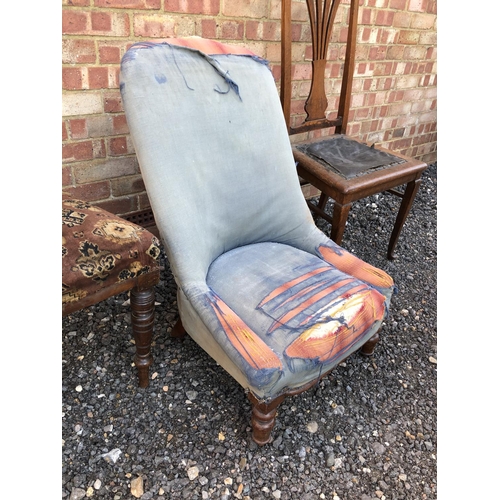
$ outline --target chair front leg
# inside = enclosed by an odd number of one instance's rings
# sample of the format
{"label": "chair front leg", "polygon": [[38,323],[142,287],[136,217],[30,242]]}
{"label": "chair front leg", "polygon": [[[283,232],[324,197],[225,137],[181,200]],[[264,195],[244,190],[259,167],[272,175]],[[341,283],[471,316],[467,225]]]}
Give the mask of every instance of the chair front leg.
{"label": "chair front leg", "polygon": [[406,218],[413,204],[421,183],[421,179],[419,178],[408,183],[404,192],[401,203],[391,235],[388,248],[387,258],[390,260],[394,260],[394,251]]}
{"label": "chair front leg", "polygon": [[149,384],[149,368],[153,360],[151,353],[151,347],[154,325],[154,312],[155,294],[154,287],[141,290],[133,288],[130,293],[131,315],[132,328],[136,347],[136,353],[134,358],[134,362],[138,370],[139,383],[139,387],[146,388]]}
{"label": "chair front leg", "polygon": [[377,332],[363,345],[361,349],[361,353],[365,356],[371,356],[373,355],[376,344],[379,342],[380,338],[379,332]]}
{"label": "chair front leg", "polygon": [[346,224],[351,207],[352,203],[342,205],[334,200],[333,202],[334,204],[333,209],[331,231],[330,236],[331,240],[340,245],[341,245]]}
{"label": "chair front leg", "polygon": [[267,444],[271,441],[271,433],[276,421],[276,415],[279,404],[285,399],[286,395],[280,396],[268,403],[259,402],[250,392],[248,397],[252,404],[252,439],[260,446]]}

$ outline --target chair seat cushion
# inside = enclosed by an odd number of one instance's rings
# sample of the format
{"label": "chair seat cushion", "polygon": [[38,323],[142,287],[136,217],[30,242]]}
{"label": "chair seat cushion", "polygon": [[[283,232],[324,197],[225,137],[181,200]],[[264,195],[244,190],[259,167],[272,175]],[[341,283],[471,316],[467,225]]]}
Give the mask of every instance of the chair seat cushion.
{"label": "chair seat cushion", "polygon": [[276,243],[257,243],[234,249],[222,255],[212,263],[207,276],[207,283],[212,294],[209,303],[220,323],[219,341],[231,345],[241,362],[235,361],[251,380],[251,384],[268,385],[269,393],[275,393],[276,385],[287,388],[303,385],[330,369],[369,339],[378,329],[386,313],[385,297],[367,283],[342,272],[321,258],[287,245]]}
{"label": "chair seat cushion", "polygon": [[159,270],[160,241],[153,234],[141,227],[125,220],[85,201],[67,198],[62,200],[62,305],[81,300],[99,292],[106,288],[135,278],[145,273]]}
{"label": "chair seat cushion", "polygon": [[382,151],[340,134],[331,136],[326,139],[296,145],[297,149],[305,154],[318,160],[323,166],[347,179],[353,178],[374,170],[385,168],[406,162],[405,160],[393,154]]}

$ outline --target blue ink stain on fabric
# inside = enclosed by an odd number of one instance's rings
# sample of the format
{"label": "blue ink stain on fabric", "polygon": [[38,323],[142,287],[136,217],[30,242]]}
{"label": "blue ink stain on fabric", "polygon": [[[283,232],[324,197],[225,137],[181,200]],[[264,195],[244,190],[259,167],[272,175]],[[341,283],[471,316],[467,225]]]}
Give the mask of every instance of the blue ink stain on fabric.
{"label": "blue ink stain on fabric", "polygon": [[162,74],[154,74],[156,81],[160,84],[164,84],[167,80],[166,76]]}

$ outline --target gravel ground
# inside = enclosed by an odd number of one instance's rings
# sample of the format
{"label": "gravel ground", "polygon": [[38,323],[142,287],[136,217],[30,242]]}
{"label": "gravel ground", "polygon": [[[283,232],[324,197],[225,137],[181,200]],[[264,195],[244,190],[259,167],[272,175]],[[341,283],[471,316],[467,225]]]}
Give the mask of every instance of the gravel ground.
{"label": "gravel ground", "polygon": [[[399,241],[394,262],[386,260],[386,248],[399,201],[385,193],[358,202],[351,211],[342,246],[392,275],[399,289],[372,359],[355,353],[320,382],[316,388],[284,401],[280,406],[272,443],[260,448],[250,438],[250,404],[240,386],[187,336],[184,340],[170,339],[169,332],[177,318],[176,289],[167,261],[163,258],[162,280],[157,289],[156,324],[150,386],[139,390],[132,360],[134,352],[126,293],[63,319],[62,412],[62,498],[73,500],[90,497],[114,500],[123,499],[296,499],[370,500],[375,499],[437,499],[437,233],[437,164],[432,164],[424,174],[422,184]],[[319,222],[320,228],[327,232],[327,225]]]}

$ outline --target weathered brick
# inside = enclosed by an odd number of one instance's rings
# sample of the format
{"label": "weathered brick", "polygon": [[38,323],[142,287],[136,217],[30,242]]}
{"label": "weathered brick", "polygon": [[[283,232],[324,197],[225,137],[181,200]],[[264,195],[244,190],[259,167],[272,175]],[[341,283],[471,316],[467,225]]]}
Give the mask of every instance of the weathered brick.
{"label": "weathered brick", "polygon": [[128,153],[127,141],[127,137],[115,137],[109,139],[109,151],[111,156],[122,156]]}
{"label": "weathered brick", "polygon": [[100,207],[109,212],[118,215],[123,215],[138,210],[138,201],[136,196],[127,197],[115,199],[105,201],[100,201],[99,204]]}
{"label": "weathered brick", "polygon": [[95,140],[92,142],[93,148],[93,155],[94,159],[101,158],[105,158],[106,156],[106,147],[104,139],[97,139],[99,140]]}
{"label": "weathered brick", "polygon": [[310,63],[306,63],[302,64],[292,64],[292,80],[310,80],[312,76],[312,68]]}
{"label": "weathered brick", "polygon": [[62,14],[62,28],[63,34],[68,34],[85,33],[88,29],[89,23],[90,21],[88,12],[77,11],[71,10],[63,9]]}
{"label": "weathered brick", "polygon": [[145,190],[144,182],[141,175],[137,175],[133,176],[122,177],[115,179],[111,180],[111,186],[112,196],[118,197],[130,194],[139,193]]}
{"label": "weathered brick", "polygon": [[62,68],[62,88],[66,90],[78,90],[83,88],[82,69],[80,68]]}
{"label": "weathered brick", "polygon": [[120,93],[116,92],[115,94],[108,93],[110,94],[105,95],[104,100],[104,113],[114,113],[123,112],[123,107]]}
{"label": "weathered brick", "polygon": [[403,57],[407,60],[421,60],[426,58],[427,49],[425,47],[419,46],[408,46],[407,48],[406,46],[403,55]]}
{"label": "weathered brick", "polygon": [[112,25],[112,20],[111,13],[102,11],[100,12],[91,12],[91,26],[93,31],[97,31],[110,32]]}
{"label": "weathered brick", "polygon": [[370,8],[362,7],[359,9],[360,13],[359,22],[359,26],[366,25],[372,25],[373,23],[373,19],[375,15],[375,11]]}
{"label": "weathered brick", "polygon": [[363,120],[369,117],[371,112],[370,108],[358,108],[355,110],[354,119],[354,120],[359,121]]}
{"label": "weathered brick", "polygon": [[409,0],[408,5],[408,10],[411,11],[422,12],[426,12],[427,6],[427,1],[429,0]]}
{"label": "weathered brick", "polygon": [[73,180],[72,178],[72,174],[71,165],[63,165],[62,168],[62,185],[63,189],[64,187],[72,185]]}
{"label": "weathered brick", "polygon": [[157,38],[158,37],[171,37],[175,36],[175,28],[176,24],[174,20],[171,16],[155,15],[134,15],[134,32],[136,36]]}
{"label": "weathered brick", "polygon": [[212,39],[216,38],[216,31],[217,27],[216,22],[214,19],[202,19],[201,22],[201,36],[205,38]]}
{"label": "weathered brick", "polygon": [[129,18],[127,14],[115,12],[103,12],[96,11],[91,13],[91,28],[93,32],[97,33],[123,37],[123,36],[130,36],[130,27]]}
{"label": "weathered brick", "polygon": [[410,27],[416,29],[430,29],[435,26],[436,18],[435,14],[414,14],[411,19]]}
{"label": "weathered brick", "polygon": [[419,31],[411,30],[401,30],[399,34],[399,43],[404,44],[411,44],[415,45],[415,44],[419,43],[420,36],[420,32]]}
{"label": "weathered brick", "polygon": [[387,52],[387,47],[385,46],[373,46],[370,48],[369,55],[369,59],[372,60],[383,60],[386,58]]}
{"label": "weathered brick", "polygon": [[121,157],[119,158],[112,158],[104,161],[98,160],[92,162],[82,163],[74,166],[73,170],[75,180],[77,184],[83,184],[130,175],[138,174],[138,167],[136,157]]}
{"label": "weathered brick", "polygon": [[115,115],[112,117],[113,129],[113,133],[114,135],[125,134],[129,132],[128,125],[127,123],[125,114],[120,114],[122,115]]}
{"label": "weathered brick", "polygon": [[389,8],[393,9],[397,11],[404,11],[406,6],[406,1],[408,0],[390,0],[389,3]]}
{"label": "weathered brick", "polygon": [[406,28],[410,27],[412,15],[405,11],[400,11],[395,13],[393,21],[393,27],[398,28]]}
{"label": "weathered brick", "polygon": [[87,123],[86,119],[72,119],[74,120],[69,120],[69,124],[71,136],[72,139],[84,139],[89,138],[87,127]]}
{"label": "weathered brick", "polygon": [[94,7],[111,8],[134,9],[140,10],[143,9],[161,9],[161,0],[94,0]]}
{"label": "weathered brick", "polygon": [[238,40],[243,39],[244,33],[244,21],[224,21],[220,23],[219,35],[221,39],[232,40]]}
{"label": "weathered brick", "polygon": [[403,100],[404,95],[404,91],[402,90],[399,90],[395,91],[389,92],[387,102],[391,103],[400,102]]}
{"label": "weathered brick", "polygon": [[184,17],[178,18],[176,17],[175,33],[176,37],[183,37],[192,36],[195,34],[196,30],[197,19],[194,16],[190,15]]}
{"label": "weathered brick", "polygon": [[388,61],[382,61],[384,62],[379,62],[375,63],[373,71],[373,76],[382,76],[391,75],[393,70],[393,65],[392,61],[386,62]]}
{"label": "weathered brick", "polygon": [[386,59],[390,60],[394,60],[398,61],[403,59],[404,49],[405,51],[405,46],[403,45],[391,45],[387,47]]}
{"label": "weathered brick", "polygon": [[88,73],[89,89],[95,89],[108,88],[108,67],[88,67]]}
{"label": "weathered brick", "polygon": [[93,146],[92,141],[83,141],[81,142],[71,143],[67,143],[63,144],[63,152],[62,157],[64,162],[73,162],[86,160],[94,158],[93,151]]}
{"label": "weathered brick", "polygon": [[62,5],[66,6],[77,7],[86,7],[90,6],[90,0],[63,0]]}
{"label": "weathered brick", "polygon": [[85,92],[71,92],[62,94],[62,116],[68,116],[90,114],[96,114],[104,112],[100,94]]}
{"label": "weathered brick", "polygon": [[375,20],[375,24],[379,26],[392,26],[394,17],[394,13],[393,11],[385,10],[377,10],[376,13]]}
{"label": "weathered brick", "polygon": [[273,22],[247,21],[246,24],[246,30],[245,32],[247,39],[270,41],[276,41],[280,40],[280,28],[279,23]]}
{"label": "weathered brick", "polygon": [[380,36],[379,43],[386,44],[400,43],[399,40],[399,36],[400,32],[399,29],[389,28],[381,28],[380,31]]}
{"label": "weathered brick", "polygon": [[261,18],[266,17],[268,13],[267,1],[261,0],[230,0],[232,1],[225,0],[222,9],[222,15],[229,17],[238,17]]}
{"label": "weathered brick", "polygon": [[190,14],[218,15],[220,8],[220,0],[165,0],[164,10],[167,12],[177,12]]}
{"label": "weathered brick", "polygon": [[67,187],[64,191],[72,197],[83,200],[91,202],[105,199],[110,197],[111,193],[110,185],[109,181],[102,181],[93,183]]}
{"label": "weathered brick", "polygon": [[151,204],[146,192],[137,195],[136,197],[138,205],[138,209],[143,210],[151,207]]}
{"label": "weathered brick", "polygon": [[419,32],[420,36],[419,41],[418,43],[422,45],[431,45],[435,46],[437,43],[437,35],[436,31],[421,31]]}
{"label": "weathered brick", "polygon": [[95,43],[93,40],[81,39],[64,39],[62,42],[62,60],[63,64],[68,64],[77,63],[81,64],[88,63],[95,63],[96,61]]}
{"label": "weathered brick", "polygon": [[114,63],[120,63],[121,57],[121,50],[119,46],[114,46],[106,44],[99,44],[99,61],[101,64]]}

